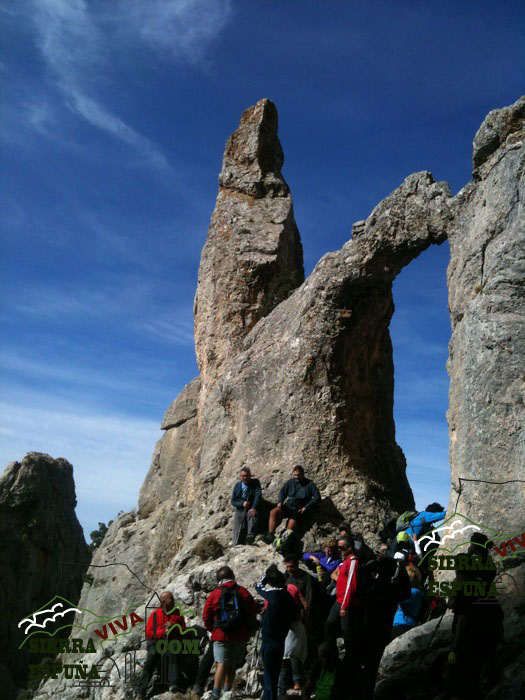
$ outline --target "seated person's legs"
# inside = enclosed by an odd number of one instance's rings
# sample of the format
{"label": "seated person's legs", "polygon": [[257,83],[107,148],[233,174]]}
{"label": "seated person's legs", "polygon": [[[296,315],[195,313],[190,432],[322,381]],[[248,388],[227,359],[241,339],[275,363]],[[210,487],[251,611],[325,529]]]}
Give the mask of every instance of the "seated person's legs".
{"label": "seated person's legs", "polygon": [[280,523],[282,522],[284,515],[282,507],[277,506],[271,510],[269,518],[269,533],[273,534]]}

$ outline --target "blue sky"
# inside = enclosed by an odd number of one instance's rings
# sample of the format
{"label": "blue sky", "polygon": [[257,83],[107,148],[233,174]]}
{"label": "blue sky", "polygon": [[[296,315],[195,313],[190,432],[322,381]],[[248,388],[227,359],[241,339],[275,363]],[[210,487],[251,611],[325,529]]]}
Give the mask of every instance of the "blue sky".
{"label": "blue sky", "polygon": [[[308,274],[323,253],[343,246],[354,222],[363,218],[412,171],[429,170],[456,192],[470,179],[472,138],[488,110],[514,102],[522,92],[524,14],[521,2],[377,2],[335,0],[6,0],[0,9],[3,40],[0,69],[4,84],[0,130],[2,173],[2,383],[1,465],[35,450],[66,458],[74,464],[79,517],[86,533],[121,510],[134,508],[167,405],[197,372],[192,337],[192,307],[199,258],[217,192],[217,181],[225,140],[236,127],[243,110],[264,96],[273,99],[279,111],[285,176],[291,188]],[[397,439],[407,455],[409,477],[420,509],[432,500],[447,501],[449,487],[446,418],[448,380],[445,369],[450,331],[445,280],[447,245],[426,252],[400,275],[395,285],[396,312],[391,326],[395,349]]]}

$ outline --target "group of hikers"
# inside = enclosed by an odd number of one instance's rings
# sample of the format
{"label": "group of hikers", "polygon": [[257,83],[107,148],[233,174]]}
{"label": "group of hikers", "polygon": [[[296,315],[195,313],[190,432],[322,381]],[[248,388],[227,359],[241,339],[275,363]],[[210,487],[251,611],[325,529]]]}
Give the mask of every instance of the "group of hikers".
{"label": "group of hikers", "polygon": [[[232,689],[237,669],[245,664],[248,640],[260,634],[263,671],[262,700],[283,700],[290,688],[300,692],[302,700],[313,697],[319,700],[372,700],[380,661],[387,643],[418,624],[441,614],[447,609],[444,599],[427,597],[424,586],[433,576],[420,541],[446,514],[441,504],[433,503],[420,513],[407,512],[389,520],[379,534],[382,543],[378,552],[374,552],[359,533],[352,533],[346,522],[324,543],[320,551],[299,553],[291,537],[274,540],[278,524],[287,517],[286,532],[293,533],[305,512],[320,502],[319,491],[300,466],[295,466],[292,477],[282,486],[276,507],[270,512],[268,532],[261,537],[269,544],[281,541],[285,572],[272,564],[253,588],[259,599],[237,582],[231,567],[222,565],[216,572],[217,586],[208,596],[201,616],[211,641],[200,661],[174,655],[163,660],[170,663],[169,689],[183,692],[190,688],[200,696],[206,689],[214,662],[213,699]],[[481,667],[493,652],[502,635],[502,611],[496,600],[477,606],[479,597],[458,594],[453,601],[455,617],[452,643],[446,666],[445,698],[476,698]],[[138,698],[145,698],[149,679],[160,660],[154,649],[157,638],[182,639],[187,627],[175,605],[171,592],[161,594],[161,606],[147,620],[148,655],[139,686]],[[230,499],[235,509],[233,543],[237,544],[243,531],[248,545],[254,542],[261,495],[260,483],[243,467]],[[490,558],[487,538],[479,532],[473,535],[466,557]],[[494,580],[495,572],[491,569],[468,573],[473,576]],[[157,618],[163,619],[163,629],[158,629]]]}

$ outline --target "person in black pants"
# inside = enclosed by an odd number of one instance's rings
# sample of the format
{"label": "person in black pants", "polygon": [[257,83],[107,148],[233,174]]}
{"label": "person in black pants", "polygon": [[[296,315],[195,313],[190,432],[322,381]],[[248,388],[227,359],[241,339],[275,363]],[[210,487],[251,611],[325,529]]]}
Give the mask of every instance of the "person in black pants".
{"label": "person in black pants", "polygon": [[360,639],[361,657],[365,700],[373,700],[377,673],[384,649],[390,641],[393,619],[398,603],[408,597],[410,593],[410,581],[405,569],[404,565],[389,557],[383,555],[371,568],[373,577],[364,593],[363,608],[364,620],[363,633]]}
{"label": "person in black pants", "polygon": [[284,574],[274,565],[268,568],[263,578],[255,587],[256,591],[267,601],[267,607],[263,617],[261,627],[262,649],[262,657],[264,669],[263,678],[263,691],[262,700],[278,700],[278,681],[284,653],[285,639],[291,624],[297,618],[297,607],[287,590]]}

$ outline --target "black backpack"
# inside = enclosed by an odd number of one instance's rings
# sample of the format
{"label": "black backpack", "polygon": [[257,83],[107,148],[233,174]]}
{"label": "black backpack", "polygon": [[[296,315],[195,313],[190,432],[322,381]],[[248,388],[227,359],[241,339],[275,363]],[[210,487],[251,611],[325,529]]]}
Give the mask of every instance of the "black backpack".
{"label": "black backpack", "polygon": [[236,585],[231,587],[222,586],[221,594],[216,612],[214,627],[215,627],[227,632],[237,629],[243,624],[244,618],[244,603],[239,591],[239,587]]}

